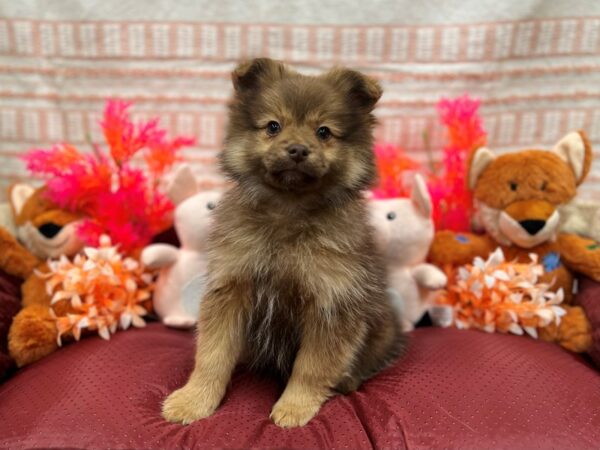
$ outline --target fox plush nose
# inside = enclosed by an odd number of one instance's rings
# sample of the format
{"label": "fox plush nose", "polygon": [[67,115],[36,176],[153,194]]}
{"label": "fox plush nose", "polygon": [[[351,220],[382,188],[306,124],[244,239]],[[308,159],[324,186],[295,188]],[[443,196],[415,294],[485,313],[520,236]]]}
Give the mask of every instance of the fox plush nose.
{"label": "fox plush nose", "polygon": [[290,158],[297,163],[299,163],[307,159],[310,154],[310,150],[304,145],[300,144],[293,144],[287,147],[287,151]]}
{"label": "fox plush nose", "polygon": [[537,234],[540,230],[544,228],[546,221],[542,220],[524,220],[519,222],[520,225],[526,230],[528,234],[533,235]]}
{"label": "fox plush nose", "polygon": [[62,228],[61,226],[51,222],[47,222],[49,223],[45,223],[38,227],[39,232],[44,236],[49,239],[53,238],[55,236],[60,232]]}
{"label": "fox plush nose", "polygon": [[534,236],[543,229],[547,222],[555,212],[556,208],[550,203],[543,200],[528,200],[524,201],[517,201],[509,205],[504,211],[517,222],[529,235]]}

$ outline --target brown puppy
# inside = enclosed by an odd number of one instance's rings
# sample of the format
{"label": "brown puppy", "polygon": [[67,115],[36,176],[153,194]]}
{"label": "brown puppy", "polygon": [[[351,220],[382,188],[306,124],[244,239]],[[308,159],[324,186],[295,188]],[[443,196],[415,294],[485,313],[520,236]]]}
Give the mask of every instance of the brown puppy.
{"label": "brown puppy", "polygon": [[288,384],[270,414],[275,423],[286,428],[306,424],[333,393],[355,391],[362,382],[390,363],[404,347],[398,317],[385,294],[385,272],[375,248],[361,192],[373,182],[375,171],[372,149],[374,118],[371,113],[382,91],[376,82],[354,71],[338,68],[320,76],[304,76],[271,59],[257,59],[238,67],[233,74],[235,94],[231,107],[225,149],[220,157],[224,171],[236,183],[215,209],[215,222],[209,245],[208,290],[201,303],[195,367],[186,386],[172,393],[163,404],[163,415],[167,420],[186,424],[211,415],[220,404],[236,362],[243,360],[254,369],[277,372]]}

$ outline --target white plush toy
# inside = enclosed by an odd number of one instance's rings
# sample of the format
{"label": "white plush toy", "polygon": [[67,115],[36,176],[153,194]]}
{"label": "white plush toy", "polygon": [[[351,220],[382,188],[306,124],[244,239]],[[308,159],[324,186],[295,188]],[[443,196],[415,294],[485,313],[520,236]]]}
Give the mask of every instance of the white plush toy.
{"label": "white plush toy", "polygon": [[388,292],[401,311],[404,331],[410,331],[426,312],[429,306],[427,298],[432,290],[443,288],[447,282],[447,276],[436,267],[425,262],[434,234],[434,225],[431,217],[432,203],[425,183],[421,176],[416,175],[414,179],[411,198],[379,199],[370,200],[371,223],[375,228],[377,244],[385,258],[388,274]]}
{"label": "white plush toy", "polygon": [[206,272],[206,262],[205,247],[211,221],[212,211],[216,206],[221,194],[214,191],[198,192],[196,180],[188,166],[182,166],[177,172],[168,189],[169,196],[176,206],[174,214],[174,227],[180,242],[181,248],[166,244],[152,244],[143,250],[141,260],[145,266],[154,269],[160,269],[153,297],[154,309],[165,325],[178,328],[190,328],[197,322],[199,307],[203,291]]}
{"label": "white plush toy", "polygon": [[583,199],[577,197],[570,202],[560,207],[560,226],[562,232],[577,234],[581,236],[593,239],[600,242],[600,202],[592,199]]}

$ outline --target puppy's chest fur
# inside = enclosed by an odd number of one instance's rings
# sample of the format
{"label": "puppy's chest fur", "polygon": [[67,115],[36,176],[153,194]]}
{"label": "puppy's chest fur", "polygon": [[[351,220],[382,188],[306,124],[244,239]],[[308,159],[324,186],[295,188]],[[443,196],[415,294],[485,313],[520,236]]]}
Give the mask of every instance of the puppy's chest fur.
{"label": "puppy's chest fur", "polygon": [[306,299],[302,297],[302,291],[291,282],[287,286],[279,280],[271,279],[268,275],[264,277],[256,277],[253,281],[252,304],[247,318],[246,327],[247,344],[245,354],[245,361],[255,370],[266,372],[273,372],[286,378],[290,375],[294,359],[300,345],[303,320],[306,304]]}
{"label": "puppy's chest fur", "polygon": [[[290,374],[294,359],[300,344],[302,325],[308,308],[314,306],[315,297],[306,284],[308,278],[312,276],[311,269],[316,252],[324,251],[316,248],[310,224],[304,223],[296,223],[286,218],[270,214],[266,214],[247,218],[236,230],[237,238],[233,240],[246,245],[236,245],[237,261],[232,261],[232,273],[251,280],[252,291],[246,324],[247,345],[245,357],[249,365],[257,371],[275,372],[285,378]],[[246,242],[244,236],[253,236],[253,242]]]}
{"label": "puppy's chest fur", "polygon": [[[278,375],[289,376],[300,343],[303,326],[311,326],[316,313],[324,321],[328,314],[333,314],[345,297],[356,297],[359,290],[362,261],[353,239],[348,240],[335,228],[349,226],[344,216],[300,214],[288,215],[267,210],[250,210],[238,204],[234,218],[220,222],[228,225],[218,229],[215,238],[218,244],[211,256],[210,272],[220,277],[231,277],[248,281],[252,291],[248,301],[246,324],[246,360],[249,365],[260,371],[275,371]],[[365,232],[354,224],[359,234]]]}

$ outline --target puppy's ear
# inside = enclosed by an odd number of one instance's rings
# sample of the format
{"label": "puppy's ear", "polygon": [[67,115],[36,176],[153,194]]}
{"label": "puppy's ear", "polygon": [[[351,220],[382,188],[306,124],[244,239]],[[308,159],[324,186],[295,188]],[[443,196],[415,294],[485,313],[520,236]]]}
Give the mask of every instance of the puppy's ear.
{"label": "puppy's ear", "polygon": [[345,91],[350,98],[358,105],[365,108],[369,111],[373,109],[383,92],[382,88],[376,80],[351,69],[341,68],[335,68],[328,72],[324,77],[337,87]]}
{"label": "puppy's ear", "polygon": [[572,132],[563,137],[555,146],[552,151],[569,165],[575,176],[578,185],[584,180],[590,170],[592,157],[592,149],[586,134],[582,131],[577,132]]}
{"label": "puppy's ear", "polygon": [[468,186],[470,190],[474,189],[478,179],[485,169],[496,157],[492,151],[485,147],[479,147],[473,154],[470,160],[468,172]]}
{"label": "puppy's ear", "polygon": [[282,78],[286,72],[286,68],[283,63],[267,58],[257,58],[249,61],[244,62],[237,66],[232,73],[232,80],[234,88],[237,92],[240,92],[258,87],[262,83],[266,83],[275,81]]}

